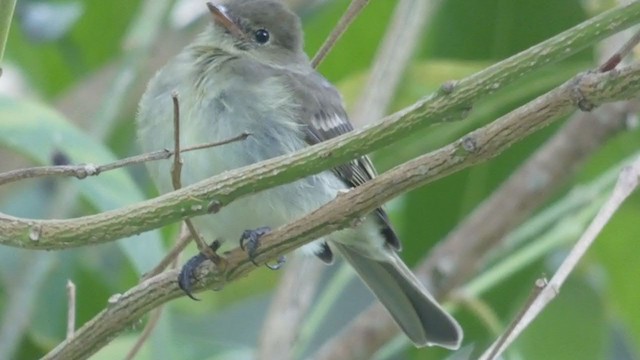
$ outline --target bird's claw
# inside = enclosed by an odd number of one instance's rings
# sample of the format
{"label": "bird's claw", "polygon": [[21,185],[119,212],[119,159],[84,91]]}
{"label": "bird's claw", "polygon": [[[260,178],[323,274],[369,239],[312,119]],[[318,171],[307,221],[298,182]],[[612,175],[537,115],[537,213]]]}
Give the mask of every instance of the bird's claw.
{"label": "bird's claw", "polygon": [[[260,239],[272,230],[268,227],[261,227],[256,229],[250,230],[245,230],[242,235],[240,239],[240,245],[241,249],[247,252],[249,259],[255,266],[259,266],[255,261],[255,254],[260,245]],[[266,267],[272,270],[276,270],[280,269],[286,260],[284,256],[280,256],[277,261],[275,265],[266,264]]]}
{"label": "bird's claw", "polygon": [[[182,268],[178,277],[178,284],[181,290],[189,297],[194,300],[199,301],[199,299],[194,296],[192,292],[192,287],[193,283],[197,280],[196,273],[197,268],[205,261],[208,260],[208,256],[201,252],[195,256],[190,259]],[[209,247],[214,253],[217,251],[221,244],[216,240]]]}

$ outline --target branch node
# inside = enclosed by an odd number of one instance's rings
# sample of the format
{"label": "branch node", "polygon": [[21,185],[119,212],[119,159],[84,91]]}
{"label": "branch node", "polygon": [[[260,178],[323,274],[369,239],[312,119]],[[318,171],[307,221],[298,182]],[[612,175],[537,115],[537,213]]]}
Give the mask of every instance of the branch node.
{"label": "branch node", "polygon": [[462,139],[461,144],[462,148],[469,153],[475,153],[479,150],[478,145],[475,138],[472,136],[466,136]]}
{"label": "branch node", "polygon": [[99,168],[94,164],[90,163],[83,165],[83,169],[86,175],[84,176],[92,176],[97,175],[100,173]]}
{"label": "branch node", "polygon": [[545,276],[541,278],[538,278],[535,282],[535,287],[539,289],[543,289],[544,288],[548,285],[548,281]]}
{"label": "branch node", "polygon": [[440,92],[444,94],[448,95],[454,92],[457,84],[457,81],[453,80],[451,80],[444,82],[440,87]]}
{"label": "branch node", "polygon": [[586,97],[582,91],[581,86],[583,83],[583,79],[596,71],[590,70],[577,75],[573,84],[573,86],[570,92],[571,101],[583,112],[590,112],[597,106],[588,99]]}
{"label": "branch node", "polygon": [[216,200],[213,200],[208,204],[207,209],[208,213],[214,214],[219,212],[220,211],[222,207],[222,203],[220,201]]}
{"label": "branch node", "polygon": [[122,297],[122,294],[118,293],[112,295],[108,298],[107,302],[109,306],[112,306],[118,303]]}
{"label": "branch node", "polygon": [[42,230],[42,226],[39,224],[32,224],[30,228],[28,236],[31,241],[36,242],[40,240],[40,238]]}

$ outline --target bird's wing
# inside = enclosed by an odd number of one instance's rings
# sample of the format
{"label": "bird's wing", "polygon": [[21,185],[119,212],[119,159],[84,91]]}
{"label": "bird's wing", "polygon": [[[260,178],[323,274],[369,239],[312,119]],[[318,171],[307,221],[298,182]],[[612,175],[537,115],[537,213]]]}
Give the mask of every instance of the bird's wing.
{"label": "bird's wing", "polygon": [[[349,132],[354,129],[347,116],[340,94],[326,79],[316,72],[305,74],[290,74],[288,82],[299,99],[301,115],[299,121],[303,125],[307,143],[313,145]],[[368,156],[362,156],[343,164],[339,165],[332,169],[334,173],[350,187],[356,187],[376,177],[376,171]],[[374,211],[382,225],[381,231],[387,242],[393,249],[400,250],[401,245],[390,224],[388,217],[381,207]]]}

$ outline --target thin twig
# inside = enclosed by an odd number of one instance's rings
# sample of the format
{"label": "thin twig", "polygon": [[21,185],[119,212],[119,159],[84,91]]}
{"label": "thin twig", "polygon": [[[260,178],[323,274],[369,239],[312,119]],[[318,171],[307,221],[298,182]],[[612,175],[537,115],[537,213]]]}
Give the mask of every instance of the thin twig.
{"label": "thin twig", "polygon": [[618,66],[624,57],[626,57],[640,41],[640,31],[637,31],[623,46],[606,61],[600,66],[598,70],[602,72],[606,72],[612,70]]}
{"label": "thin twig", "polygon": [[523,308],[516,316],[507,329],[502,336],[499,337],[494,346],[492,346],[492,350],[491,352],[486,360],[493,360],[498,356],[497,352],[499,348],[503,345],[506,340],[506,336],[504,334],[508,334],[512,332],[517,323],[521,320],[525,313],[527,309],[531,306],[533,302],[540,294],[547,285],[548,283],[547,279],[543,278],[538,278],[535,283],[531,293],[527,299]]}
{"label": "thin twig", "polygon": [[131,360],[135,358],[135,356],[140,350],[155,328],[162,314],[164,306],[159,306],[150,313],[149,319],[142,332],[134,345],[130,350],[125,357],[125,360]]}
{"label": "thin twig", "polygon": [[[153,161],[169,159],[173,156],[174,152],[166,149],[144,154],[137,155],[102,165],[97,166],[93,164],[50,166],[33,167],[8,171],[0,174],[0,186],[9,183],[25,179],[42,177],[55,176],[75,177],[79,179],[83,179],[89,176],[96,176],[104,172],[124,167]],[[216,142],[201,144],[185,148],[181,151],[182,153],[215,147],[244,140],[251,135],[248,132],[244,132],[234,137]]]}
{"label": "thin twig", "polygon": [[180,153],[184,153],[196,150],[205,149],[218,146],[229,144],[234,142],[246,140],[252,133],[245,131],[234,137],[227,139],[215,142],[197,145],[192,146],[182,149]]}
{"label": "thin twig", "polygon": [[611,195],[582,235],[565,259],[549,282],[525,310],[519,320],[495,343],[487,350],[481,359],[489,359],[490,353],[495,357],[500,356],[504,351],[531,323],[552,300],[556,297],[564,283],[605,226],[627,198],[637,189],[640,178],[640,156],[629,166],[624,168],[621,173]]}
{"label": "thin twig", "polygon": [[169,252],[153,269],[142,276],[141,281],[144,281],[162,272],[171,264],[177,259],[180,254],[187,246],[191,241],[191,234],[190,230],[186,227],[185,223],[181,228],[180,234],[174,246]]}
{"label": "thin twig", "polygon": [[362,92],[355,104],[351,119],[356,127],[361,127],[382,117],[387,111],[389,105],[393,99],[401,79],[424,33],[422,30],[430,20],[434,11],[440,4],[439,0],[426,1],[422,0],[399,0],[395,8],[383,40],[377,51],[373,65],[370,69],[366,85],[362,88]]}
{"label": "thin twig", "polygon": [[76,315],[76,287],[74,283],[70,280],[68,280],[66,285],[68,302],[67,323],[67,328],[66,339],[70,339],[74,335],[75,331]]}
{"label": "thin twig", "polygon": [[183,162],[180,151],[180,110],[178,94],[175,90],[171,94],[173,105],[174,114],[173,118],[174,138],[174,154],[173,161],[171,169],[171,174],[172,183],[174,190],[182,189],[181,178],[182,166]]}
{"label": "thin twig", "polygon": [[302,324],[309,306],[313,303],[319,280],[326,266],[321,262],[298,253],[287,261],[287,266],[274,295],[261,331],[258,343],[257,359],[278,359],[282,360],[295,359],[292,349],[299,337]]}
{"label": "thin twig", "polygon": [[[171,172],[172,183],[174,190],[178,190],[182,188],[181,175],[183,162],[180,151],[180,106],[177,92],[173,91],[171,95],[173,103],[174,117],[173,115],[174,135],[174,154],[175,154]],[[205,242],[200,235],[190,219],[185,219],[184,222],[188,229],[191,235],[190,237],[196,244],[200,252],[204,253],[208,258],[214,260],[216,264],[220,261],[218,256]]]}
{"label": "thin twig", "polygon": [[311,62],[311,66],[315,68],[322,62],[331,49],[346,30],[351,23],[368,3],[370,0],[352,0],[352,1],[348,8],[323,44],[314,57]]}
{"label": "thin twig", "polygon": [[[160,318],[162,314],[165,304],[159,306],[151,312],[149,319],[138,339],[125,358],[126,360],[130,360],[134,359],[135,355],[138,353],[157,325]],[[177,266],[178,262],[178,255],[171,260],[171,266],[174,270]]]}

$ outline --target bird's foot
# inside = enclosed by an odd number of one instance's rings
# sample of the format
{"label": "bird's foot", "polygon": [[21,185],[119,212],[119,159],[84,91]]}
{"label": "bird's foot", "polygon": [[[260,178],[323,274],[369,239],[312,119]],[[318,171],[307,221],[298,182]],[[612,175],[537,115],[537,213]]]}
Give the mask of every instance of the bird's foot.
{"label": "bird's foot", "polygon": [[[250,260],[254,265],[259,266],[255,261],[255,254],[260,245],[260,239],[272,230],[268,227],[261,227],[253,230],[245,230],[242,235],[240,239],[240,246],[242,250],[246,251]],[[266,264],[267,268],[272,270],[276,270],[280,269],[286,260],[284,256],[280,256],[277,261],[277,263],[273,265],[269,264]]]}
{"label": "bird's foot", "polygon": [[[194,296],[192,292],[192,285],[196,280],[197,282],[196,271],[200,264],[209,259],[208,256],[201,252],[199,254],[191,258],[182,268],[178,277],[178,284],[180,288],[184,291],[187,296],[194,300],[200,300]],[[218,248],[219,250],[220,245],[219,241],[214,240],[209,247],[215,255]]]}

